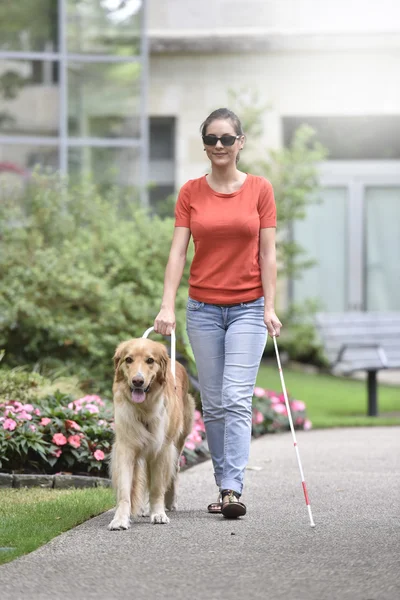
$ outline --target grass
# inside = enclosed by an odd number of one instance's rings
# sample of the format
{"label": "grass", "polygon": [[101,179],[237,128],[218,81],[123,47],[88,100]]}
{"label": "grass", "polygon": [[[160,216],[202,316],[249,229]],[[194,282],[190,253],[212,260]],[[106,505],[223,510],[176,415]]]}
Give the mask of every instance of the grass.
{"label": "grass", "polygon": [[[367,417],[367,391],[365,382],[344,378],[340,378],[324,374],[311,374],[288,368],[283,367],[283,372],[288,395],[306,403],[307,416],[312,422],[314,428],[400,425],[400,387],[378,384],[378,411],[381,416]],[[262,364],[260,368],[257,385],[269,389],[282,391],[279,373],[277,367]]]}
{"label": "grass", "polygon": [[0,564],[6,563],[24,554],[31,552],[49,541],[56,536],[109,509],[113,507],[115,503],[113,490],[106,488],[58,490],[35,488],[28,489],[0,489]]}

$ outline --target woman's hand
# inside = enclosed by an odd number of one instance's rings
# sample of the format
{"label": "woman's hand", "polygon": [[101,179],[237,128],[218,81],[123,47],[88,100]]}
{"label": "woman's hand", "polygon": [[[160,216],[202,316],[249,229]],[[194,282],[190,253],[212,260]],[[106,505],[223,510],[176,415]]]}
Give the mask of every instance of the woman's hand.
{"label": "woman's hand", "polygon": [[269,335],[279,337],[282,324],[276,315],[274,309],[264,309],[264,322],[267,327]]}
{"label": "woman's hand", "polygon": [[154,331],[163,335],[170,335],[175,328],[176,323],[174,310],[166,308],[161,308],[161,309],[154,322]]}

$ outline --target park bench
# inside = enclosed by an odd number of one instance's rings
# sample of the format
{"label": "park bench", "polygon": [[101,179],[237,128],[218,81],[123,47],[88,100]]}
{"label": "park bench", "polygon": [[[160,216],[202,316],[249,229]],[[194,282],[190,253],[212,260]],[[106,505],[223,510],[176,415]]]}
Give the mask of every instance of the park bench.
{"label": "park bench", "polygon": [[400,368],[400,312],[349,312],[345,313],[317,313],[316,318],[316,324],[326,356],[333,372],[339,374],[349,374],[361,370],[367,371],[368,416],[374,416],[378,415],[377,390],[377,371],[384,369],[393,369]]}

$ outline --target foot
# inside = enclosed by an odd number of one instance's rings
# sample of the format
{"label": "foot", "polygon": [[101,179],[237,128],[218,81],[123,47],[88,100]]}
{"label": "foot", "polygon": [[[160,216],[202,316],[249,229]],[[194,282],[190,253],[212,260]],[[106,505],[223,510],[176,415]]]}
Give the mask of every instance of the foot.
{"label": "foot", "polygon": [[150,515],[150,509],[148,504],[144,506],[139,510],[139,516],[144,517],[149,517]]}
{"label": "foot", "polygon": [[222,490],[222,504],[221,511],[222,515],[226,518],[236,518],[246,515],[246,507],[243,503],[239,501],[240,497],[240,494],[232,490]]}
{"label": "foot", "polygon": [[209,513],[217,514],[221,514],[222,504],[222,500],[221,493],[219,493],[217,502],[211,503],[208,505],[207,509]]}
{"label": "foot", "polygon": [[130,520],[129,516],[120,516],[116,515],[109,525],[108,528],[110,530],[126,530],[130,528]]}
{"label": "foot", "polygon": [[166,524],[170,522],[170,520],[165,513],[166,512],[161,512],[159,513],[155,513],[151,514],[150,521],[153,524]]}

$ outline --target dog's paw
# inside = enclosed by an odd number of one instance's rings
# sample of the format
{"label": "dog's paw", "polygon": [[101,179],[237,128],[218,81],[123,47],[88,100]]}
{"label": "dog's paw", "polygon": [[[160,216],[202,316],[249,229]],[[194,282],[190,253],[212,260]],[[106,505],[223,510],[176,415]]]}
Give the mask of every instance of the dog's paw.
{"label": "dog's paw", "polygon": [[169,512],[173,512],[177,511],[177,503],[175,502],[170,505],[166,505],[166,510],[171,511]]}
{"label": "dog's paw", "polygon": [[126,530],[130,528],[130,521],[129,517],[115,517],[108,526],[109,531],[110,530]]}
{"label": "dog's paw", "polygon": [[147,507],[142,507],[139,511],[138,515],[142,517],[149,517],[150,515],[150,511],[149,506],[145,506]]}
{"label": "dog's paw", "polygon": [[153,513],[151,516],[150,520],[152,524],[166,524],[170,522],[170,520],[165,513],[165,512],[161,513]]}

